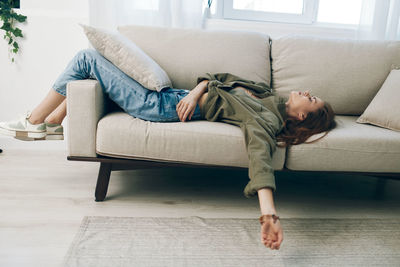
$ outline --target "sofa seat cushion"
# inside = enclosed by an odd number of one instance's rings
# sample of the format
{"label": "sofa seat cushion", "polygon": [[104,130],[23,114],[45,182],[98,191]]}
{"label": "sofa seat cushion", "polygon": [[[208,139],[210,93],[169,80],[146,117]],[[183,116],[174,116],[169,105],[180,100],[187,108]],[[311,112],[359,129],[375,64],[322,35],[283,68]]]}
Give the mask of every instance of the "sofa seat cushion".
{"label": "sofa seat cushion", "polygon": [[[155,161],[161,161],[212,165],[242,167],[248,168],[248,161],[243,134],[239,127],[221,122],[211,122],[204,120],[199,120],[184,122],[154,122],[142,120],[131,116],[125,112],[117,111],[108,114],[101,119],[98,123],[96,138],[96,153],[101,155],[119,158],[148,159]],[[277,147],[272,159],[272,166],[275,170],[283,168],[285,157],[285,149]]]}
{"label": "sofa seat cushion", "polygon": [[[293,170],[330,171],[381,172],[400,172],[400,133],[395,131],[373,125],[356,123],[358,116],[344,116],[336,115],[337,127],[328,133],[329,134],[317,142],[310,144],[295,145],[288,148],[287,155],[286,168]],[[311,136],[307,141],[313,140],[321,136],[322,134]]]}

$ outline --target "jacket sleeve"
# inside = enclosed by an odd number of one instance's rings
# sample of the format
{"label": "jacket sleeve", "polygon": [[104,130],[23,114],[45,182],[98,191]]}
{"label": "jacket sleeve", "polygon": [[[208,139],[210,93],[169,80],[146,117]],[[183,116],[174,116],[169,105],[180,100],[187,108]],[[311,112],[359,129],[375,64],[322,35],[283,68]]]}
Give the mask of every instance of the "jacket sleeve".
{"label": "jacket sleeve", "polygon": [[209,80],[208,86],[208,90],[215,87],[227,91],[231,90],[235,87],[240,86],[249,89],[252,93],[261,98],[263,98],[271,95],[272,91],[270,87],[265,83],[261,82],[255,82],[250,80],[244,79],[240,77],[230,73],[207,73],[204,75],[197,78],[197,84],[204,80]]}
{"label": "jacket sleeve", "polygon": [[208,81],[216,80],[216,78],[214,77],[215,76],[209,73],[205,73],[204,75],[198,77],[197,80],[197,84],[198,84],[204,80],[210,80]]}
{"label": "jacket sleeve", "polygon": [[199,76],[198,79],[198,83],[205,79],[210,80],[216,80],[222,82],[222,83],[232,78],[229,77],[238,77],[233,75],[229,73],[206,73],[202,76]]}
{"label": "jacket sleeve", "polygon": [[242,124],[241,128],[244,135],[249,161],[249,176],[250,180],[243,191],[245,197],[250,198],[256,195],[258,190],[265,187],[270,187],[275,193],[276,189],[274,171],[271,165],[272,156],[276,149],[276,142],[273,128],[266,124],[258,121],[255,119]]}
{"label": "jacket sleeve", "polygon": [[215,80],[215,82],[219,82],[215,79],[215,77],[209,73],[207,73],[203,75],[198,77],[197,80],[197,84],[198,84],[203,81],[206,80],[208,80],[209,81],[206,89],[206,92],[209,92],[212,87],[213,89],[214,85],[212,84]]}
{"label": "jacket sleeve", "polygon": [[197,84],[198,84],[204,80],[208,80],[209,82],[208,81],[207,91],[211,91],[217,89],[215,88],[222,89],[228,91],[232,89],[232,86],[226,83],[227,80],[230,74],[228,73],[215,73],[217,74],[206,73],[206,74],[197,78]]}

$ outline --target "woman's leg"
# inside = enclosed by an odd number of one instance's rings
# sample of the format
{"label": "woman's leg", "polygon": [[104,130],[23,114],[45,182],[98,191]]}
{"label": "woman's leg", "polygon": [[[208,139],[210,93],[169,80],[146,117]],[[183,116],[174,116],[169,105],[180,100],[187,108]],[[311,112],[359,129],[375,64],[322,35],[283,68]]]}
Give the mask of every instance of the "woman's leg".
{"label": "woman's leg", "polygon": [[[174,93],[170,95],[169,99],[165,102],[170,102],[170,105],[165,105],[170,107],[169,109],[171,113],[172,118],[168,121],[179,121],[179,118],[174,110],[176,110],[176,104],[184,97],[189,93],[185,90],[175,89],[166,89],[160,94],[164,94],[164,99],[166,96],[168,91],[173,91]],[[45,119],[46,123],[61,124],[66,116],[66,98],[52,113],[50,113]],[[151,118],[148,120],[155,121],[159,120],[164,118],[154,110],[153,114],[154,118]],[[192,117],[192,120],[200,119],[200,109],[196,110]]]}
{"label": "woman's leg", "polygon": [[57,108],[63,103],[65,102],[65,96],[61,95],[52,89],[51,89],[47,95],[42,101],[39,105],[32,110],[31,115],[29,119],[30,123],[35,124],[43,123],[47,116],[51,113]]}
{"label": "woman's leg", "polygon": [[53,124],[61,124],[64,119],[66,116],[66,99],[64,99],[64,101],[51,113],[45,118],[45,122]]}
{"label": "woman's leg", "polygon": [[[179,121],[176,110],[176,106],[180,99],[187,95],[188,90],[167,88],[159,92],[150,90],[146,88],[127,75],[93,49],[86,49],[78,52],[68,65],[63,73],[58,78],[54,84],[53,89],[62,96],[66,96],[66,87],[67,83],[73,80],[86,79],[90,78],[98,80],[104,92],[112,100],[122,108],[126,112],[132,116],[142,119],[152,121]],[[200,119],[200,110],[198,106],[191,120]]]}
{"label": "woman's leg", "polygon": [[[146,89],[140,84],[128,76],[123,72],[93,49],[86,49],[80,51],[70,62],[64,71],[58,78],[45,98],[32,112],[27,113],[17,121],[5,122],[0,122],[0,133],[20,138],[41,139],[46,136],[46,126],[43,122],[52,111],[56,114],[60,121],[65,117],[66,111],[65,99],[66,95],[66,86],[68,82],[76,80],[88,79],[89,78],[98,80],[105,94],[126,112],[132,116],[145,120],[159,122],[178,122],[179,118],[176,110],[176,106],[182,98],[186,96],[189,92],[188,90],[166,88],[159,92]],[[193,115],[192,120],[200,119],[200,108],[198,104]],[[60,104],[63,100],[65,104]]]}

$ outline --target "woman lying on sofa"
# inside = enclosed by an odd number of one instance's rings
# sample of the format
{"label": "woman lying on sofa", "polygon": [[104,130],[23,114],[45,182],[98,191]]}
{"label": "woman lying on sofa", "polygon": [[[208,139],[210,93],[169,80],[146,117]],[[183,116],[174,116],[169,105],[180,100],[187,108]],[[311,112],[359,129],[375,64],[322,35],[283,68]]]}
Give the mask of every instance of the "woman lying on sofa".
{"label": "woman lying on sofa", "polygon": [[249,198],[258,194],[261,212],[260,220],[261,226],[261,243],[272,249],[279,249],[283,239],[283,231],[274,206],[273,194],[276,190],[274,172],[271,166],[271,158],[277,146],[286,146],[304,143],[309,137],[317,133],[329,131],[335,127],[334,115],[330,104],[315,96],[311,96],[308,91],[304,92],[292,91],[288,98],[273,94],[268,85],[243,79],[228,73],[209,74],[198,78],[197,86],[191,90],[164,88],[159,92],[147,89],[119,69],[94,49],[86,49],[78,52],[55,82],[48,94],[37,107],[16,121],[0,122],[0,132],[24,140],[63,139],[63,129],[61,124],[66,115],[66,84],[71,81],[91,78],[98,80],[105,94],[129,114],[140,119],[157,122],[173,122],[202,119],[223,122],[239,126],[243,132],[249,160],[249,181],[244,190],[244,195]]}

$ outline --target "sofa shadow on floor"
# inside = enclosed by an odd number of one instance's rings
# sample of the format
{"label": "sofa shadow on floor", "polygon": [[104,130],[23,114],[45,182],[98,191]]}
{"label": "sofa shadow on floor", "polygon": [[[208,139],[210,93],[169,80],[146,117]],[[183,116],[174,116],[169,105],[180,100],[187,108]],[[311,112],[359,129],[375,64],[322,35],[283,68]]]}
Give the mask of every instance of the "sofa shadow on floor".
{"label": "sofa shadow on floor", "polygon": [[[186,196],[188,190],[199,196],[203,195],[212,198],[220,199],[219,191],[223,190],[224,196],[235,197],[244,197],[242,191],[248,181],[248,171],[244,169],[233,170],[227,169],[220,169],[184,167],[167,167],[156,169],[146,169],[115,171],[111,172],[110,179],[117,183],[122,183],[124,186],[117,186],[123,190],[108,194],[105,200],[111,200],[122,198],[138,197],[139,198],[154,194],[167,195],[172,192],[174,196]],[[277,190],[275,194],[278,202],[280,196],[290,195],[294,196],[316,198],[327,198],[367,200],[387,200],[392,197],[387,194],[385,187],[394,183],[400,185],[399,181],[385,178],[362,175],[358,175],[334,173],[320,173],[308,171],[302,172],[291,172],[275,171]],[[148,176],[148,180],[140,178]]]}

